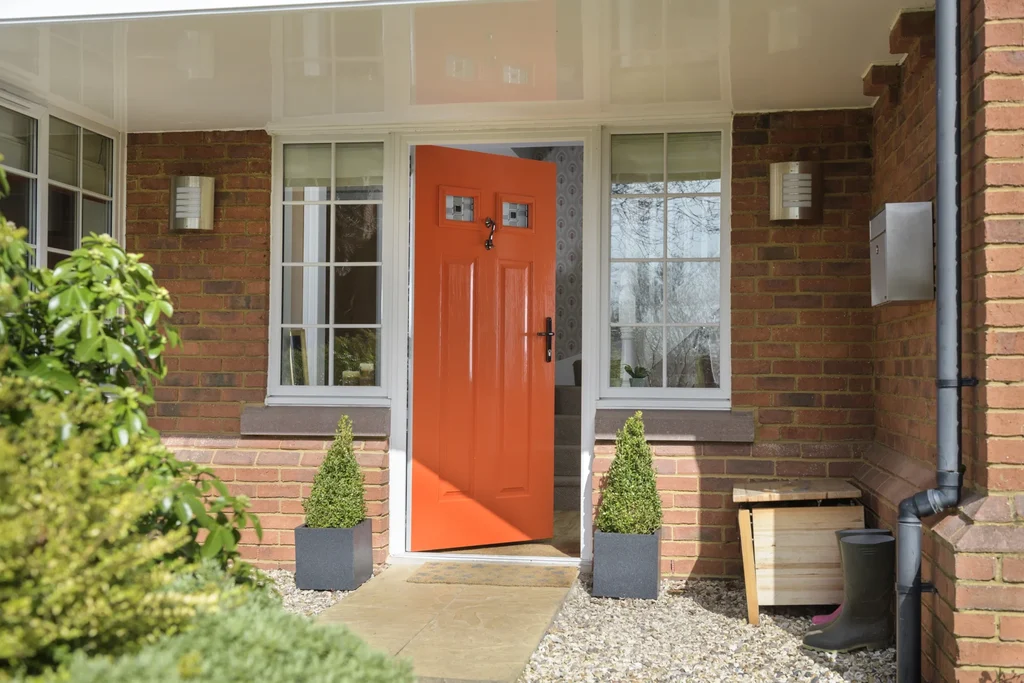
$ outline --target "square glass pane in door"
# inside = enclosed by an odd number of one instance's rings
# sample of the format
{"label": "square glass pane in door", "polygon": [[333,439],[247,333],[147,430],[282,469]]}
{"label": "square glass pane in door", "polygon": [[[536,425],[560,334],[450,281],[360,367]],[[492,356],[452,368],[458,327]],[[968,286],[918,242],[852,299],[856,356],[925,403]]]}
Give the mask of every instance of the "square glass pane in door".
{"label": "square glass pane in door", "polygon": [[529,228],[529,205],[522,203],[502,202],[502,225],[506,227],[525,228]]}
{"label": "square glass pane in door", "polygon": [[281,324],[302,325],[323,325],[328,323],[328,296],[329,290],[328,267],[313,267],[283,266],[281,310]]}
{"label": "square glass pane in door", "polygon": [[665,200],[661,197],[617,198],[611,199],[610,231],[611,229],[610,256],[614,259],[629,259],[664,258],[664,235],[665,231],[664,212]]}
{"label": "square glass pane in door", "polygon": [[661,322],[664,296],[663,276],[665,263],[655,262],[617,262],[610,265],[610,319],[612,323],[630,324],[635,323],[654,323]]}
{"label": "square glass pane in door", "polygon": [[475,198],[462,196],[445,195],[445,218],[450,221],[465,222],[473,222],[475,219]]}
{"label": "square glass pane in door", "polygon": [[718,327],[703,326],[705,327],[670,327],[667,331],[667,386],[689,388],[716,388],[720,386],[721,379],[720,374],[720,331]]}
{"label": "square glass pane in door", "polygon": [[29,230],[28,243],[36,244],[35,208],[36,194],[36,180],[20,176],[8,171],[7,178],[10,192],[5,196],[0,197],[0,213],[17,226]]}
{"label": "square glass pane in door", "polygon": [[50,117],[49,148],[49,179],[68,185],[79,186],[79,140],[80,128],[55,117]]}

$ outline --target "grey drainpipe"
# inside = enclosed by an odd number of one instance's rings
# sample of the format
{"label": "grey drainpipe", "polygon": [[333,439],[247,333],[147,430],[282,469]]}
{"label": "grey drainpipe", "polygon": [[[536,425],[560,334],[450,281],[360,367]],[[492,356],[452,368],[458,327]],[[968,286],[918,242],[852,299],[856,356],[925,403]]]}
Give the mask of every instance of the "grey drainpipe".
{"label": "grey drainpipe", "polygon": [[897,578],[897,683],[921,683],[921,518],[933,515],[959,504],[961,482],[961,389],[962,385],[960,343],[961,312],[960,291],[960,75],[959,0],[937,0],[935,17],[937,106],[936,119],[936,255],[937,456],[936,488],[920,491],[899,504]]}

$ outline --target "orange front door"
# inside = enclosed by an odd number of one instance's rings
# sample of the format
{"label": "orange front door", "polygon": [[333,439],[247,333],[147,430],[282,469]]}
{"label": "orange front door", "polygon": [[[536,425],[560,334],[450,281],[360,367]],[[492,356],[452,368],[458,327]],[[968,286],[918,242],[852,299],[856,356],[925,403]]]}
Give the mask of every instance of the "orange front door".
{"label": "orange front door", "polygon": [[[555,279],[555,209],[556,177],[554,164],[511,157],[436,147],[416,147],[413,349],[411,550],[422,551],[551,538],[553,530],[554,361],[548,354],[547,320],[554,317]],[[491,250],[484,246],[490,232],[487,218],[495,222]]]}

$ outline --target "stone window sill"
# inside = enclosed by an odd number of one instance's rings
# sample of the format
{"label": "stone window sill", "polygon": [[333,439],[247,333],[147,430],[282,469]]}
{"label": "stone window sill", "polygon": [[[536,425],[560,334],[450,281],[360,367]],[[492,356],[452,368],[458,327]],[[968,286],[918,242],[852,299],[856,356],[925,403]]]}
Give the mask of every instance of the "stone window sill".
{"label": "stone window sill", "polygon": [[[754,439],[754,418],[751,412],[696,410],[643,410],[646,435],[649,441],[666,442],[715,442],[752,443]],[[616,432],[635,411],[624,409],[597,409],[595,420],[595,436],[598,441],[614,440]]]}
{"label": "stone window sill", "polygon": [[338,420],[342,414],[346,414],[352,419],[354,435],[358,438],[388,438],[390,434],[390,407],[287,406],[249,405],[243,409],[241,417],[241,434],[247,436],[285,436],[330,437],[334,435]]}

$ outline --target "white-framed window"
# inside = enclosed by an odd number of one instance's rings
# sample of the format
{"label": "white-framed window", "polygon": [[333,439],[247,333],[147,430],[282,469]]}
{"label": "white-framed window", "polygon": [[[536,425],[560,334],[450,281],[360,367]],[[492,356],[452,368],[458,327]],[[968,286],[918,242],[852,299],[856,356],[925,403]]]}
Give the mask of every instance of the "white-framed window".
{"label": "white-framed window", "polygon": [[729,253],[729,131],[725,128],[684,131],[667,130],[611,132],[606,135],[603,253],[603,284],[602,399],[681,404],[697,407],[728,407],[730,390],[728,257]]}
{"label": "white-framed window", "polygon": [[36,106],[13,108],[0,103],[0,152],[10,191],[7,196],[0,198],[0,212],[18,225],[29,229],[28,242],[34,247],[36,259],[51,268],[81,245],[82,237],[91,233],[112,235],[115,223],[114,181],[115,175],[115,141],[113,137],[71,121],[65,115],[51,115],[45,108]]}
{"label": "white-framed window", "polygon": [[269,366],[268,403],[327,403],[351,400],[380,399],[386,396],[382,364],[384,335],[385,145],[383,140],[275,142],[272,237],[271,320],[271,356]]}

